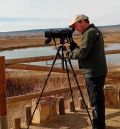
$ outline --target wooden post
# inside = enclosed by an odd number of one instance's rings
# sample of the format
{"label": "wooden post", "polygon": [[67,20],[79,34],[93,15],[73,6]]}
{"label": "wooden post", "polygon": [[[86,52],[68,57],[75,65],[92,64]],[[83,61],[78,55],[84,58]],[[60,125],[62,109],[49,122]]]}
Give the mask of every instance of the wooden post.
{"label": "wooden post", "polygon": [[59,97],[59,113],[60,115],[64,115],[65,113],[64,98],[65,97]]}
{"label": "wooden post", "polygon": [[21,120],[18,116],[18,118],[15,118],[14,121],[14,128],[17,129],[21,129]]}
{"label": "wooden post", "polygon": [[31,106],[27,106],[25,107],[26,113],[26,125],[28,125],[30,121],[31,117]]}
{"label": "wooden post", "polygon": [[2,55],[2,57],[0,57],[0,129],[8,129],[7,114],[6,98],[6,92],[5,77],[5,59]]}
{"label": "wooden post", "polygon": [[75,106],[74,101],[70,100],[70,110],[71,112],[75,112]]}
{"label": "wooden post", "polygon": [[85,106],[82,98],[80,96],[79,101],[80,105],[80,109],[85,109]]}
{"label": "wooden post", "polygon": [[118,92],[118,102],[120,102],[120,89]]}
{"label": "wooden post", "polygon": [[90,100],[88,100],[88,108],[92,109],[90,108],[92,108]]}

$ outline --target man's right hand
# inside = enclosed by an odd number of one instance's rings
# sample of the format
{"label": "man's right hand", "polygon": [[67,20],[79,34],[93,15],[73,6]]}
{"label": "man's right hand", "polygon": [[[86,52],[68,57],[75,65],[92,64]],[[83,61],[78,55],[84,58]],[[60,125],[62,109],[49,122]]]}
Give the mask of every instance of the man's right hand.
{"label": "man's right hand", "polygon": [[70,50],[70,44],[66,43],[65,42],[64,46],[66,49],[66,51]]}

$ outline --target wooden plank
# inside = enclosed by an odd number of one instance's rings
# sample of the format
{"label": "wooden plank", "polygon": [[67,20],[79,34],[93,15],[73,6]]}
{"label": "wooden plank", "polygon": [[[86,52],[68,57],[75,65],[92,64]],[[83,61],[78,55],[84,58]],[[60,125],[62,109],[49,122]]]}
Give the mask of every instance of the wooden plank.
{"label": "wooden plank", "polygon": [[[29,100],[34,98],[38,98],[40,94],[40,92],[36,92],[38,93],[32,93],[24,95],[9,97],[7,99],[7,103],[13,103],[21,101]],[[70,92],[70,90],[67,86],[67,88],[63,88],[50,91],[46,91],[44,92],[42,97],[46,97],[47,96],[59,94],[66,93]],[[86,89],[86,86],[84,84],[80,84],[81,91],[82,89]],[[73,86],[72,88],[73,92],[74,90],[78,90],[78,87],[77,86]],[[104,89],[107,90],[111,90],[111,87],[106,87],[106,85]],[[112,89],[114,89],[113,87]]]}
{"label": "wooden plank", "polygon": [[55,56],[53,55],[49,56],[48,56],[34,57],[20,58],[13,59],[9,59],[5,60],[5,64],[6,66],[19,63],[23,63],[34,62],[42,61],[53,60]]}
{"label": "wooden plank", "polygon": [[[9,59],[5,60],[5,64],[6,66],[9,65],[20,63],[36,62],[41,61],[53,60],[55,56],[53,55],[49,56],[46,56],[34,57],[18,58],[14,59]],[[119,54],[120,52],[120,50],[106,50],[105,53],[105,54],[109,55],[107,54]]]}
{"label": "wooden plank", "polygon": [[120,54],[120,50],[106,50],[105,53],[106,55],[111,54]]}
{"label": "wooden plank", "polygon": [[[43,71],[47,71],[48,72],[49,71],[51,67],[41,66],[32,65],[24,64],[15,64],[13,65],[9,65],[5,67],[8,69],[13,69],[26,70],[32,70]],[[53,67],[52,72],[66,73],[66,70],[65,69]],[[81,74],[80,70],[75,70],[76,74]],[[70,71],[71,73],[71,70]]]}
{"label": "wooden plank", "polygon": [[8,129],[8,123],[7,116],[7,112],[6,97],[6,91],[5,76],[5,59],[2,55],[2,57],[0,57],[0,129]]}
{"label": "wooden plank", "polygon": [[[39,97],[40,93],[41,92],[36,92],[38,93],[34,93],[23,95],[18,96],[10,97],[7,98],[7,102],[9,103],[14,102],[12,103],[16,102],[23,101],[35,98]],[[43,93],[43,97],[53,95],[65,93],[69,92],[71,90],[68,88],[61,88],[63,89],[59,89],[50,91],[46,91]],[[78,89],[77,86],[75,86],[73,87],[72,88],[73,91]],[[82,84],[80,85],[81,89],[85,88],[86,87]]]}
{"label": "wooden plank", "polygon": [[2,57],[0,57],[0,117],[6,115],[7,114],[6,101],[6,91],[5,78],[5,59],[2,55]]}

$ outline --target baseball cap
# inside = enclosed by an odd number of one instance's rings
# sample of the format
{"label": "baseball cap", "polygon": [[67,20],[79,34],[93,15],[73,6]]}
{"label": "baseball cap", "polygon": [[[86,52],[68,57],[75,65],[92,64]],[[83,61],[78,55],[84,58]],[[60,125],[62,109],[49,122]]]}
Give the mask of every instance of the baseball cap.
{"label": "baseball cap", "polygon": [[79,15],[75,15],[77,16],[70,22],[69,27],[72,28],[74,24],[78,22],[79,21],[86,19],[89,19],[88,16],[87,16],[83,14]]}

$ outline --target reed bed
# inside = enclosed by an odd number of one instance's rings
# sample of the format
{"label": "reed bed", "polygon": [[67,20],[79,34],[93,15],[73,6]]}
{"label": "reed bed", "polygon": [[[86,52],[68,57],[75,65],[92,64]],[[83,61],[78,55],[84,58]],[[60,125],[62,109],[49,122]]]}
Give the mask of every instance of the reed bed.
{"label": "reed bed", "polygon": [[[42,91],[41,90],[45,82],[47,75],[48,77],[48,72],[29,71],[17,70],[13,70],[11,71],[6,71],[6,87],[7,95],[8,97],[12,96],[16,96],[30,93]],[[51,73],[50,78],[48,80],[46,87],[45,86],[45,91],[53,90],[62,88],[67,87],[69,86],[67,76],[67,74],[63,73]],[[107,76],[106,82],[107,84],[111,84],[112,81],[112,85],[115,86],[120,87],[120,67],[118,66],[109,65],[108,67],[109,73]],[[77,75],[77,77],[79,81],[81,84],[85,84],[84,81],[83,76],[81,75]],[[71,74],[70,78],[72,87],[76,85],[76,83],[73,76]],[[110,79],[110,83],[109,81]]]}
{"label": "reed bed", "polygon": [[[29,71],[28,72],[22,71],[19,70],[19,71],[6,72],[6,85],[7,95],[8,97],[12,96],[16,96],[25,94],[30,93],[42,91],[41,90],[45,82],[47,75],[46,71],[45,73]],[[58,89],[65,87],[66,87],[70,86],[68,84],[67,75],[65,74],[51,74],[50,78],[48,80],[45,90],[46,91]],[[71,82],[72,86],[75,86],[75,81],[73,77],[71,75],[70,79],[71,77]],[[81,81],[81,83],[83,82],[81,78],[83,77],[79,76],[78,77],[79,79],[77,80]]]}

